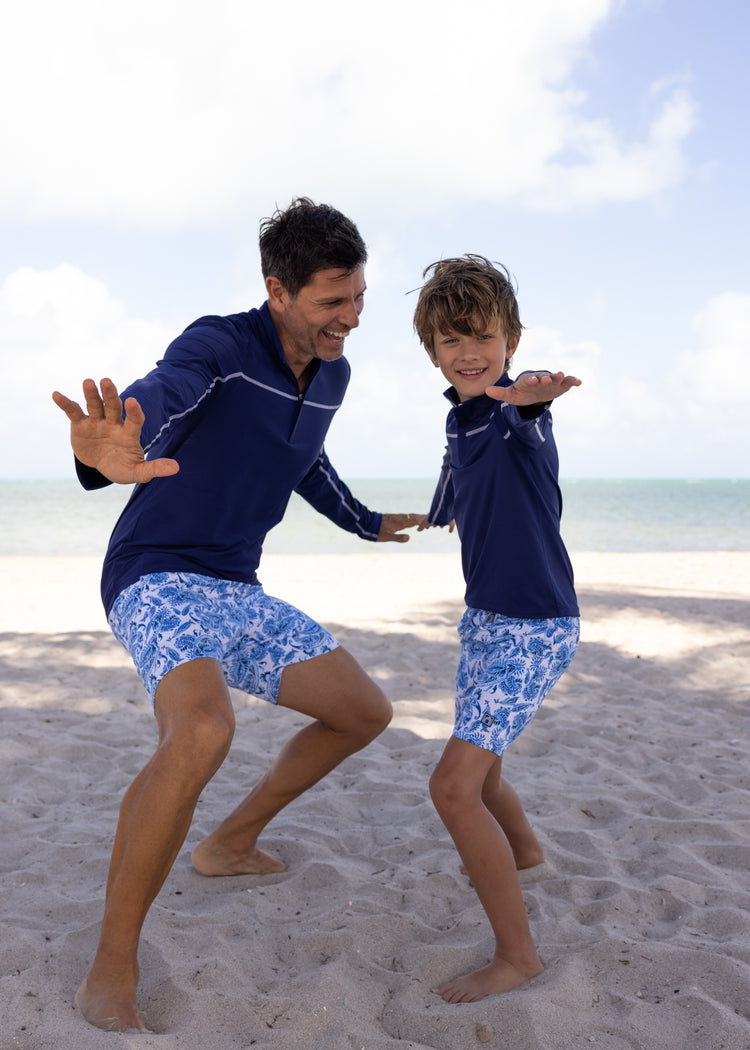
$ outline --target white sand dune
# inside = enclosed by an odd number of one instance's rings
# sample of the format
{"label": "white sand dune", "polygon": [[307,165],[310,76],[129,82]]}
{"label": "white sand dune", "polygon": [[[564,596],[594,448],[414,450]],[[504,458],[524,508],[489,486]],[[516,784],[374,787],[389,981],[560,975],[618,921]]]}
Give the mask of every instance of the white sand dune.
{"label": "white sand dune", "polygon": [[142,944],[140,1003],[154,1035],[104,1034],[85,1024],[71,1000],[95,948],[111,840],[122,791],[152,751],[156,725],[128,657],[110,636],[97,600],[98,565],[89,559],[0,559],[2,894],[0,1050],[96,1050],[111,1047],[193,1050],[458,1050],[483,1046],[521,1050],[750,1050],[750,553],[576,555],[574,559],[583,614],[582,644],[573,666],[506,759],[506,771],[519,791],[548,853],[545,864],[522,875],[525,899],[546,972],[521,990],[472,1005],[448,1006],[429,988],[487,960],[493,947],[490,930],[427,794],[427,779],[450,732],[462,584],[455,555],[390,552],[358,555],[267,557],[262,576],[267,589],[300,605],[331,628],[393,699],[396,715],[388,731],[277,817],[262,842],[287,860],[289,872],[265,878],[204,879],[189,866],[189,848],[234,806],[301,718],[236,693],[238,727],[231,755],[203,795],[186,846],[146,922]]}

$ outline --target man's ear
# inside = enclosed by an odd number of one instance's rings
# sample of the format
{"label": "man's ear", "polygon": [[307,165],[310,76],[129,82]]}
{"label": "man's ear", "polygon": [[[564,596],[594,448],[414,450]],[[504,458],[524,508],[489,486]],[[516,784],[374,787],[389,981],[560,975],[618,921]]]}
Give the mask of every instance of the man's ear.
{"label": "man's ear", "polygon": [[290,297],[287,290],[280,280],[274,276],[268,276],[265,282],[269,303],[272,308],[278,311],[283,310],[290,300]]}

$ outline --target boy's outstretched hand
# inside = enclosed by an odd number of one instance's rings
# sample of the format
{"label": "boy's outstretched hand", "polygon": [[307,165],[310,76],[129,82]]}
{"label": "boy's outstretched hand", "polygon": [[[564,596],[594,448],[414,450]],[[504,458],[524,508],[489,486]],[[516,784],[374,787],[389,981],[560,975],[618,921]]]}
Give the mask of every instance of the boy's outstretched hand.
{"label": "boy's outstretched hand", "polygon": [[145,418],[138,402],[133,397],[125,401],[125,415],[123,419],[123,405],[114,383],[109,379],[103,379],[100,384],[101,392],[93,380],[88,379],[83,382],[83,392],[86,404],[87,415],[78,404],[57,391],[52,394],[53,401],[67,416],[71,424],[71,444],[75,455],[80,462],[97,470],[111,482],[124,484],[145,483],[156,477],[174,475],[179,469],[177,462],[171,459],[146,460],[140,442],[140,434]]}
{"label": "boy's outstretched hand", "polygon": [[491,398],[512,404],[524,406],[548,402],[562,395],[573,387],[581,385],[581,380],[571,376],[566,376],[563,372],[553,373],[545,371],[534,371],[521,374],[511,386],[492,386],[487,388],[485,392]]}

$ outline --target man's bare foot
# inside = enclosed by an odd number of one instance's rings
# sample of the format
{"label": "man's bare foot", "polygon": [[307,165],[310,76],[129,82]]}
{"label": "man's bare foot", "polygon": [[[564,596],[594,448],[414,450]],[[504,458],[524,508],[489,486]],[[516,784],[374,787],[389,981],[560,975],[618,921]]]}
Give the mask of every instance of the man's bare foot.
{"label": "man's bare foot", "polygon": [[121,985],[115,987],[103,988],[95,993],[89,985],[89,974],[81,982],[75,997],[75,1004],[90,1024],[106,1031],[124,1032],[134,1030],[149,1032],[137,1007],[135,996],[125,993]]}
{"label": "man's bare foot", "polygon": [[543,972],[543,967],[540,961],[523,967],[514,966],[502,959],[495,959],[484,967],[466,975],[459,977],[443,986],[432,991],[449,1003],[466,1003],[478,1001],[489,995],[507,992],[525,983]]}
{"label": "man's bare foot", "polygon": [[205,876],[262,875],[284,872],[288,867],[281,859],[254,847],[241,853],[230,852],[227,848],[210,845],[210,837],[195,845],[191,855],[191,861],[196,871]]}

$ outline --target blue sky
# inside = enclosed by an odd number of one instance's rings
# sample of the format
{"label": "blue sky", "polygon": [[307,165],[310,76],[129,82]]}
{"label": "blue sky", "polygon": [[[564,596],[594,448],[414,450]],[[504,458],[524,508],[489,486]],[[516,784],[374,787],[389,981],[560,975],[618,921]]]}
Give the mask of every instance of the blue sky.
{"label": "blue sky", "polygon": [[547,0],[384,1],[367,9],[333,0],[320,8],[295,0],[260,11],[238,0],[28,2],[9,16],[0,43],[2,163],[0,169],[0,344],[3,372],[0,414],[0,477],[70,477],[66,422],[48,397],[55,387],[77,398],[83,377],[109,375],[122,385],[149,369],[171,339],[197,316],[248,309],[264,299],[257,249],[258,221],[299,194],[332,203],[356,220],[369,246],[368,293],[361,326],[347,341],[354,379],[326,446],[343,477],[432,477],[443,455],[444,385],[412,333],[411,315],[423,268],[435,259],[472,251],[505,263],[517,278],[524,332],[517,366],[560,368],[584,380],[554,408],[563,477],[750,477],[748,350],[750,335],[747,103],[750,8],[741,0]]}

